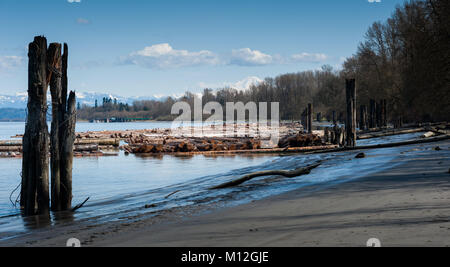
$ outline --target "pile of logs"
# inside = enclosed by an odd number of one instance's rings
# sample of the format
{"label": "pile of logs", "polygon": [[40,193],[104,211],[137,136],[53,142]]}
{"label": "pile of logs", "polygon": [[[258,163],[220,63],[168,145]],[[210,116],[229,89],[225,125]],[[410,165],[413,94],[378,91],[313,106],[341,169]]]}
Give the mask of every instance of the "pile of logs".
{"label": "pile of logs", "polygon": [[194,138],[184,139],[168,138],[161,140],[154,139],[152,140],[140,140],[143,142],[138,143],[136,139],[127,141],[128,145],[122,147],[126,152],[135,154],[166,153],[189,153],[194,152],[225,151],[254,150],[261,149],[261,141],[257,139],[241,138]]}

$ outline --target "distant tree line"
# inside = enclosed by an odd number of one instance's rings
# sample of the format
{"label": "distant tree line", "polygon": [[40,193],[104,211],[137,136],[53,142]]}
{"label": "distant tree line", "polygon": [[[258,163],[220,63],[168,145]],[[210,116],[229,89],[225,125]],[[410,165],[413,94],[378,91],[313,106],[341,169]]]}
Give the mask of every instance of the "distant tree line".
{"label": "distant tree line", "polygon": [[[357,105],[367,105],[370,99],[386,99],[388,104],[388,115],[391,120],[400,118],[404,121],[429,121],[448,120],[450,115],[450,20],[449,0],[410,0],[402,6],[398,6],[393,14],[387,21],[374,23],[367,32],[355,55],[345,61],[342,70],[334,70],[330,65],[323,66],[321,70],[301,72],[281,75],[274,78],[266,78],[262,83],[252,86],[247,90],[238,90],[231,88],[224,88],[216,91],[204,89],[202,100],[203,104],[212,101],[220,103],[225,111],[226,102],[279,102],[281,120],[300,120],[302,112],[309,103],[313,103],[315,113],[319,112],[329,119],[333,110],[338,114],[345,112],[345,78],[357,78]],[[179,99],[168,98],[164,101],[136,101],[130,106],[111,99],[103,99],[102,106],[96,103],[94,107],[82,106],[79,112],[79,119],[98,119],[110,117],[146,118],[160,120],[171,120],[175,118],[171,113],[172,105],[177,101],[186,101],[193,107],[195,94],[188,92]]]}
{"label": "distant tree line", "polygon": [[357,53],[346,61],[344,65],[344,75],[356,77],[358,85],[358,97],[361,102],[367,103],[370,98],[377,99],[384,98],[388,100],[391,117],[402,117],[406,121],[419,121],[450,120],[450,0],[435,0],[419,1],[415,0],[406,2],[403,6],[399,6],[388,20],[384,22],[375,22],[366,33],[365,39],[359,46]]}

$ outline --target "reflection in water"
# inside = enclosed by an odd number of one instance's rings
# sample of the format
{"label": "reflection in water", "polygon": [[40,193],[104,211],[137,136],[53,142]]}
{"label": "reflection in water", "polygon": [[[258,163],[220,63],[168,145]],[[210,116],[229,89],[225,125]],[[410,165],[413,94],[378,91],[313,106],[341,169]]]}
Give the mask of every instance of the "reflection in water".
{"label": "reflection in water", "polygon": [[22,218],[23,224],[26,230],[34,230],[44,228],[50,226],[52,221],[50,215],[38,215],[34,216],[22,216]]}

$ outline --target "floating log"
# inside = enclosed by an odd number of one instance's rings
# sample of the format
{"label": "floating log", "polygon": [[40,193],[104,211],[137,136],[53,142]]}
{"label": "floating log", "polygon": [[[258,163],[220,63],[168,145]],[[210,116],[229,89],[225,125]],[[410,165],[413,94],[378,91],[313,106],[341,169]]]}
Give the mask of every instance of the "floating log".
{"label": "floating log", "polygon": [[[111,146],[118,147],[120,144],[120,139],[111,138],[108,138],[104,139],[76,139],[75,143],[73,144],[78,145],[91,145],[107,146]],[[14,140],[8,141],[10,140],[3,140],[5,141],[0,141],[0,146],[4,147],[9,146],[21,146],[23,145],[22,140]]]}
{"label": "floating log", "polygon": [[22,152],[23,147],[21,146],[0,146],[0,152]]}
{"label": "floating log", "polygon": [[283,176],[288,178],[292,178],[308,174],[314,169],[320,166],[322,164],[320,163],[316,163],[318,164],[314,164],[307,167],[297,169],[292,171],[280,170],[265,171],[257,172],[246,175],[239,179],[229,182],[210,188],[210,190],[224,189],[237,186],[250,180],[259,177],[275,175],[278,175]]}
{"label": "floating log", "polygon": [[[91,152],[97,151],[101,148],[97,145],[95,144],[93,145],[75,145],[74,147],[74,151],[77,152],[84,152],[86,151]],[[0,146],[0,152],[22,152],[22,146]]]}
{"label": "floating log", "polygon": [[97,145],[75,145],[74,148],[74,152],[94,152],[99,151],[99,146]]}
{"label": "floating log", "polygon": [[75,144],[76,145],[81,145],[96,144],[102,146],[107,146],[109,145],[117,147],[120,145],[120,139],[112,138],[108,138],[106,139],[76,139]]}
{"label": "floating log", "polygon": [[420,132],[424,132],[427,130],[424,128],[418,128],[414,129],[409,129],[399,130],[393,129],[388,131],[367,133],[362,134],[358,135],[357,139],[360,140],[362,140],[376,138],[388,136],[398,135],[405,134],[416,133]]}
{"label": "floating log", "polygon": [[8,141],[0,141],[0,146],[4,147],[11,146],[22,146],[22,142],[21,140],[19,141],[10,141],[6,140]]}

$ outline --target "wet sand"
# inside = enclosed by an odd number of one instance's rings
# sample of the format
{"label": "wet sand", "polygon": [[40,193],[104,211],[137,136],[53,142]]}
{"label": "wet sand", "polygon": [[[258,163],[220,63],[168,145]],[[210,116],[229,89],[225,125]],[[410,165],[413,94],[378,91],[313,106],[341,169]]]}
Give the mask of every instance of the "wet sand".
{"label": "wet sand", "polygon": [[[406,154],[392,162],[394,167],[351,182],[323,187],[310,187],[233,208],[220,209],[206,213],[195,211],[175,210],[158,217],[149,219],[142,218],[126,223],[111,223],[97,226],[79,225],[51,231],[46,230],[27,236],[0,242],[0,246],[63,246],[68,238],[77,237],[87,246],[183,246],[206,247],[224,246],[241,247],[290,246],[365,246],[368,238],[378,238],[384,246],[450,246],[450,141],[412,147],[415,156]],[[432,150],[439,145],[442,151]]]}

